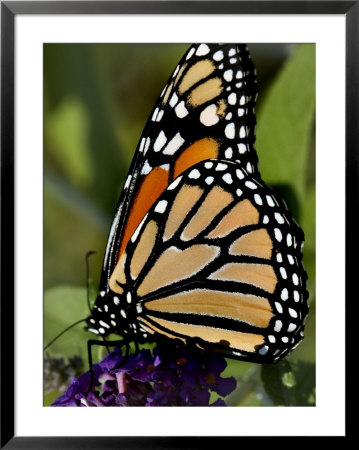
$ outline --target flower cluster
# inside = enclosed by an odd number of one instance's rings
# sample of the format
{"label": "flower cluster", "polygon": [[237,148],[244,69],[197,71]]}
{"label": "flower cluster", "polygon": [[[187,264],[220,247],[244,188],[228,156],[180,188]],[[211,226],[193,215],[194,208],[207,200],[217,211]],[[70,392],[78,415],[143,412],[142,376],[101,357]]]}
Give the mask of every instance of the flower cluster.
{"label": "flower cluster", "polygon": [[[226,366],[225,359],[216,355],[200,354],[179,346],[170,350],[166,348],[143,349],[125,358],[119,348],[105,356],[103,360],[93,366],[94,378],[94,384],[89,393],[90,383],[90,372],[85,373],[77,379],[73,378],[71,385],[67,388],[66,392],[55,401],[52,406],[218,406],[227,406],[222,398],[226,396],[236,388],[236,382],[234,378],[224,378],[220,376]],[[218,393],[216,402],[211,399],[211,393]]]}

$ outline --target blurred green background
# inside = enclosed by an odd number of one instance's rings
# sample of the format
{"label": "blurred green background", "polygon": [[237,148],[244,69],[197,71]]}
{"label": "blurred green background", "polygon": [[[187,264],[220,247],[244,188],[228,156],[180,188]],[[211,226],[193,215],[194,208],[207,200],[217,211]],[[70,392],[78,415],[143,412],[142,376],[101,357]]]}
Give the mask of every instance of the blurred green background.
{"label": "blurred green background", "polygon": [[[45,44],[44,49],[44,344],[72,323],[87,316],[85,255],[90,249],[97,252],[90,260],[90,273],[93,284],[90,297],[95,298],[101,272],[102,260],[113,215],[130,162],[145,123],[164,85],[189,44]],[[238,389],[231,396],[229,403],[235,405],[315,405],[315,44],[257,44],[248,46],[257,69],[259,92],[257,106],[257,149],[261,174],[264,181],[279,191],[305,233],[304,262],[309,278],[308,285],[311,309],[306,324],[305,338],[298,348],[283,362],[276,365],[264,366],[229,360],[226,373],[239,379]],[[66,375],[87,369],[86,342],[92,335],[84,331],[81,323],[57,340],[46,353],[47,357],[56,358],[45,365],[45,404],[49,404],[66,384]],[[67,358],[77,355],[84,360],[85,368],[71,368]],[[58,382],[60,370],[66,372],[62,384]]]}

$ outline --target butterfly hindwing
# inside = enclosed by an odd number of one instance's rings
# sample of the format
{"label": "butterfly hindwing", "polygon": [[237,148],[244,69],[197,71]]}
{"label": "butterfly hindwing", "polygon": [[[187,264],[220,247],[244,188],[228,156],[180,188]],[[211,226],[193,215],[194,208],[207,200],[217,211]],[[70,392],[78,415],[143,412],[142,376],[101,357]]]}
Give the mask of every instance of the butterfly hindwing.
{"label": "butterfly hindwing", "polygon": [[303,322],[308,311],[305,273],[302,264],[301,246],[303,242],[303,234],[284,205],[271,190],[236,164],[225,160],[206,160],[188,169],[173,181],[151,208],[127,244],[123,258],[117,263],[110,280],[110,289],[127,300],[114,309],[117,323],[128,299],[133,304],[130,327],[125,327],[128,334],[155,334],[179,339],[203,349],[210,349],[227,355],[258,362],[273,361],[286,355],[302,338]]}
{"label": "butterfly hindwing", "polygon": [[120,198],[107,245],[100,289],[107,292],[109,279],[116,263],[121,257],[130,238],[145,215],[160,195],[177,176],[200,161],[214,158],[235,161],[243,166],[249,173],[258,174],[257,157],[254,147],[255,134],[255,104],[257,93],[255,69],[245,45],[235,44],[194,44],[189,49],[177,66],[165,86],[149,118],[142,135]]}

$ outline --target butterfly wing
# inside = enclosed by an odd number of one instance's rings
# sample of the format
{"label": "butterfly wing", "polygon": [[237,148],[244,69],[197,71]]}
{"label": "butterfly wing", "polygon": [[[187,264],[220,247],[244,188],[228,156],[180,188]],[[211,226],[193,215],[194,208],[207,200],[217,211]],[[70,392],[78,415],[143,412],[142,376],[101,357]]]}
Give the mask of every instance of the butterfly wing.
{"label": "butterfly wing", "polygon": [[200,161],[212,158],[224,159],[238,162],[250,173],[257,174],[257,156],[254,148],[255,134],[255,117],[254,110],[257,91],[255,69],[245,45],[231,44],[196,44],[191,46],[173,72],[152,112],[143,132],[119,201],[111,229],[105,254],[100,290],[107,293],[112,271],[140,222],[157,199],[173,180],[188,168]]}
{"label": "butterfly wing", "polygon": [[225,355],[256,362],[272,362],[283,357],[301,341],[303,334],[304,321],[308,312],[306,282],[306,274],[302,265],[303,232],[297,225],[281,200],[257,177],[253,177],[235,163],[223,160],[208,160],[197,164],[177,177],[160,196],[130,239],[110,278],[110,290],[120,295],[125,293],[136,306],[137,313],[130,327],[141,331],[144,336],[149,333],[183,341],[203,349],[215,350]]}

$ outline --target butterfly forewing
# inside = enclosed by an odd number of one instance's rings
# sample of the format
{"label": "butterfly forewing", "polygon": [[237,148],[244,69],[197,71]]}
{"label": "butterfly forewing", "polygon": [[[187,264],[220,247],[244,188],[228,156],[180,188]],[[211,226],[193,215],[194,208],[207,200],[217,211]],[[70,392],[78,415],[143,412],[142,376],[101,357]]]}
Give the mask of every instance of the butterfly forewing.
{"label": "butterfly forewing", "polygon": [[254,111],[257,92],[255,69],[245,45],[233,44],[196,44],[191,46],[175,69],[165,86],[149,118],[142,135],[119,202],[109,237],[106,251],[100,289],[107,292],[109,279],[116,263],[122,256],[127,244],[139,224],[150,208],[172,181],[187,169],[200,161],[215,158],[235,161],[242,165],[249,173],[258,174],[257,157],[254,149],[255,117]]}
{"label": "butterfly forewing", "polygon": [[271,190],[236,164],[225,160],[208,160],[197,164],[176,178],[153,205],[128,243],[124,252],[125,258],[119,261],[110,279],[111,289],[131,302],[133,311],[131,326],[127,333],[154,334],[180,340],[203,349],[209,349],[231,356],[258,362],[274,361],[284,356],[302,339],[303,323],[308,311],[305,273],[302,264],[301,246],[303,242],[303,234],[284,205]]}

